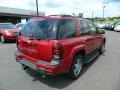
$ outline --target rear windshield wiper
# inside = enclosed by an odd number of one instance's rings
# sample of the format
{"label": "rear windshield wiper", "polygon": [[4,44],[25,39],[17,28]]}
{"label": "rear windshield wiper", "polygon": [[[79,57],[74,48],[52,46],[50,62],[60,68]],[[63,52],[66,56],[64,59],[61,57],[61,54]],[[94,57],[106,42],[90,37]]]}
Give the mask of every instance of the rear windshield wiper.
{"label": "rear windshield wiper", "polygon": [[41,40],[41,38],[34,37],[34,36],[35,35],[31,34],[27,36],[30,37],[30,40]]}
{"label": "rear windshield wiper", "polygon": [[33,40],[41,40],[41,38],[31,37],[28,39]]}

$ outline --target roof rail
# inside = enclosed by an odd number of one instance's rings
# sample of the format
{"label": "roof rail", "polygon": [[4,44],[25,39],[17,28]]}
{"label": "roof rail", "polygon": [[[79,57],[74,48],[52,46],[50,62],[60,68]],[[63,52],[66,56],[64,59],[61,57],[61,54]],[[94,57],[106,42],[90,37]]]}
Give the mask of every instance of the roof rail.
{"label": "roof rail", "polygon": [[62,14],[60,15],[48,15],[51,16],[58,16],[65,17],[69,17],[80,18],[78,16],[70,15]]}

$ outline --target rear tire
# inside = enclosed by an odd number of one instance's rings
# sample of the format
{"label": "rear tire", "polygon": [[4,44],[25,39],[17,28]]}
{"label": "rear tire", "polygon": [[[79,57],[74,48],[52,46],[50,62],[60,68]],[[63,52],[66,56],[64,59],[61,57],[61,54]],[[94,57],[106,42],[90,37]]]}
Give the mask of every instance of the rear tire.
{"label": "rear tire", "polygon": [[101,47],[99,53],[102,54],[105,52],[105,42],[104,42]]}
{"label": "rear tire", "polygon": [[71,68],[70,72],[68,74],[70,78],[74,80],[78,78],[79,78],[80,75],[83,67],[83,57],[80,55],[76,55],[76,57],[75,57],[73,62]]}

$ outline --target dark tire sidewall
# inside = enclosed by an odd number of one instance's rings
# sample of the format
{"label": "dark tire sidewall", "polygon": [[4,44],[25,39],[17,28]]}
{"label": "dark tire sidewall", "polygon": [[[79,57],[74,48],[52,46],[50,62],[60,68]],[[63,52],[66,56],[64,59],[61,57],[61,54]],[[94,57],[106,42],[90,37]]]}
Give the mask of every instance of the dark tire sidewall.
{"label": "dark tire sidewall", "polygon": [[[75,79],[79,78],[81,74],[81,72],[83,68],[83,57],[80,55],[76,55],[72,64],[69,74],[70,78]],[[74,73],[74,69],[76,69],[74,67],[78,59],[80,59],[82,63],[81,70],[79,74],[79,75],[76,76]]]}
{"label": "dark tire sidewall", "polygon": [[[100,54],[103,54],[105,51],[105,43],[104,41],[100,49]],[[104,51],[103,49],[104,46]]]}

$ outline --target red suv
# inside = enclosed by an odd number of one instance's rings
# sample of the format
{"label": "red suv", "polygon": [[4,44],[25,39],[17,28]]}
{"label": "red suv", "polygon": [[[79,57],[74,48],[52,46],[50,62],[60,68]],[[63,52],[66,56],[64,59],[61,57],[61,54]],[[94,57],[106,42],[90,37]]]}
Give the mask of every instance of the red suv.
{"label": "red suv", "polygon": [[3,43],[10,40],[15,40],[19,32],[19,31],[16,26],[11,23],[0,23],[0,41]]}
{"label": "red suv", "polygon": [[56,75],[62,73],[67,73],[71,78],[76,79],[79,77],[84,63],[87,63],[93,60],[99,53],[103,53],[105,49],[105,44],[106,40],[104,34],[106,32],[98,30],[94,23],[90,21],[76,17],[72,16],[62,15],[60,16],[55,16],[37,17],[32,19],[27,22],[21,30],[18,37],[17,42],[18,51],[16,53],[16,60],[20,63],[21,63],[24,69],[28,68],[28,67],[33,69],[45,75]]}

